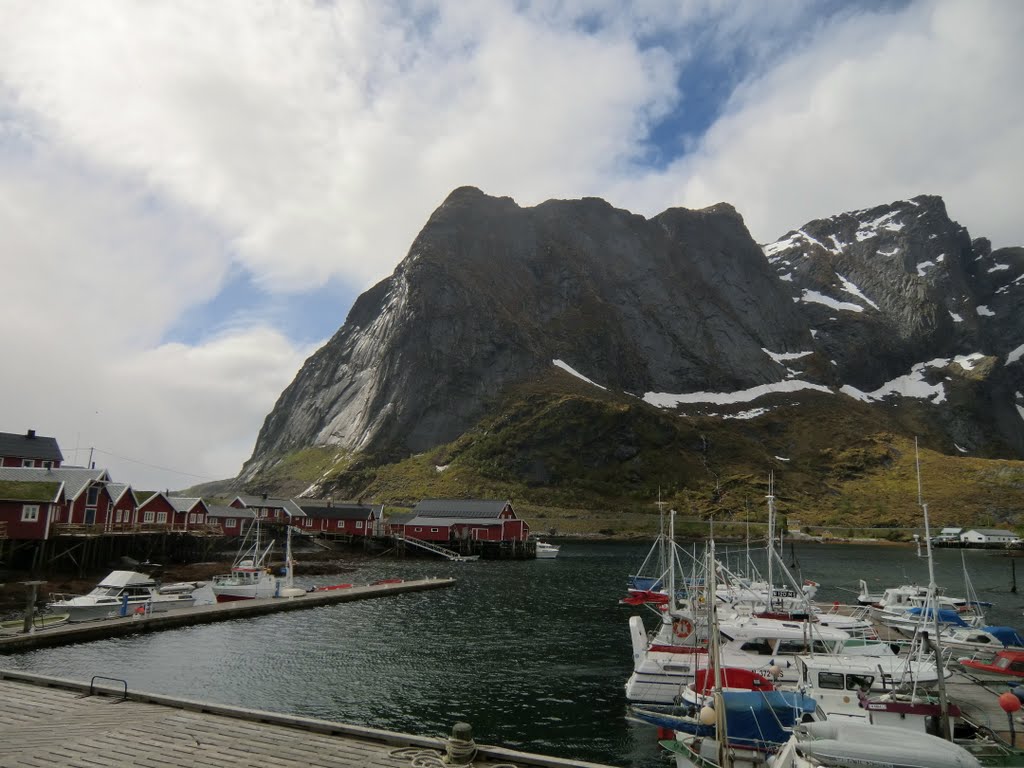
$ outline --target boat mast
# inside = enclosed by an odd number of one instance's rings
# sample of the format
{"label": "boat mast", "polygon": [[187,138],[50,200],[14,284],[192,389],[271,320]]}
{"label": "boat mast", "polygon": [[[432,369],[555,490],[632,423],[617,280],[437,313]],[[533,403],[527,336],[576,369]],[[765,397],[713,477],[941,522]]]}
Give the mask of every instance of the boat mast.
{"label": "boat mast", "polygon": [[773,572],[774,551],[775,519],[774,473],[771,472],[769,478],[769,488],[767,498],[768,504],[767,561],[768,610],[771,611],[774,603]]}
{"label": "boat mast", "polygon": [[948,712],[948,702],[945,689],[944,665],[942,660],[938,609],[937,586],[935,579],[928,510],[928,506],[923,500],[918,444],[915,436],[915,460],[918,490],[918,502],[923,512],[924,524],[924,534],[929,573],[928,602],[932,615],[932,625],[934,636],[932,640],[938,679],[937,683],[940,711],[940,720],[943,736],[946,740],[953,741]]}
{"label": "boat mast", "polygon": [[714,538],[709,540],[707,555],[707,574],[705,579],[708,592],[707,601],[709,608],[709,656],[712,664],[714,687],[713,697],[716,720],[716,738],[718,742],[718,765],[722,768],[731,768],[732,760],[729,753],[727,727],[720,661],[720,639],[718,630],[716,590],[716,563]]}

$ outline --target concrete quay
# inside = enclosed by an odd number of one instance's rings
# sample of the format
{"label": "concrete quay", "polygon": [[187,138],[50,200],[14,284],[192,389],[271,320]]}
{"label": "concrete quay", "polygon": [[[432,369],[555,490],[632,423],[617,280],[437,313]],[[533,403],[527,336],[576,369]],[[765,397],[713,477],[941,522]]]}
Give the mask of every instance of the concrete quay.
{"label": "concrete quay", "polygon": [[[94,677],[93,684],[0,669],[0,698],[6,703],[0,710],[0,768],[35,768],[48,767],[87,768],[133,766],[140,768],[208,768],[240,766],[273,766],[277,768],[403,768],[450,765],[440,760],[449,748],[447,739],[412,735],[361,726],[131,691],[120,681]],[[472,766],[481,768],[609,768],[599,764],[545,756],[475,744]],[[455,742],[453,749],[466,748],[466,742]]]}
{"label": "concrete quay", "polygon": [[261,615],[283,611],[299,610],[345,602],[383,597],[404,593],[451,587],[457,582],[452,578],[432,578],[427,579],[368,585],[306,593],[292,598],[265,598],[210,604],[171,610],[166,612],[61,625],[57,627],[32,631],[28,633],[0,636],[0,653],[4,654],[123,636]]}

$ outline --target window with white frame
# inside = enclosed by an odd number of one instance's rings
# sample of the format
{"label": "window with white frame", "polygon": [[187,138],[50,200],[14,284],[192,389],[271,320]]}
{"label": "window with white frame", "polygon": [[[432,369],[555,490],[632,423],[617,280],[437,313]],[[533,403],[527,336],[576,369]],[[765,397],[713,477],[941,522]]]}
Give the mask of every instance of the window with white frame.
{"label": "window with white frame", "polygon": [[235,528],[237,521],[235,518],[226,518],[225,521],[224,526],[228,528]]}
{"label": "window with white frame", "polygon": [[151,510],[144,511],[144,523],[148,523],[150,524],[154,522],[155,517],[155,513]]}
{"label": "window with white frame", "polygon": [[27,468],[35,468],[35,461],[32,459],[22,459],[22,467]]}
{"label": "window with white frame", "polygon": [[42,463],[42,467],[47,469],[51,469],[53,465],[53,461],[43,461]]}
{"label": "window with white frame", "polygon": [[304,519],[304,523],[305,527],[312,527],[313,521],[313,519],[308,517]]}
{"label": "window with white frame", "polygon": [[156,518],[156,522],[159,524],[165,524],[167,521],[167,511],[158,511]]}
{"label": "window with white frame", "polygon": [[421,527],[415,527],[414,530],[414,531],[418,533],[423,531]]}
{"label": "window with white frame", "polygon": [[122,521],[122,511],[119,509],[115,511],[114,520],[115,523],[121,523]]}
{"label": "window with white frame", "polygon": [[356,521],[355,526],[356,529],[362,529],[363,525],[363,521]]}
{"label": "window with white frame", "polygon": [[439,532],[439,528],[435,527],[432,527],[430,530],[431,533],[435,533]]}
{"label": "window with white frame", "polygon": [[23,505],[21,520],[23,522],[37,522],[39,519],[39,505],[27,505]]}

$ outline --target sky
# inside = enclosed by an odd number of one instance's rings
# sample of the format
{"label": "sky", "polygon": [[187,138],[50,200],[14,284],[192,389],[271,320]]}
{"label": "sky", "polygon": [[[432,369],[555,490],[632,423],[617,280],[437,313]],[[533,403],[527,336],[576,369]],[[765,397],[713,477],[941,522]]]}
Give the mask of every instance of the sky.
{"label": "sky", "polygon": [[647,217],[674,206],[700,208],[725,200],[738,208],[757,242],[770,242],[809,220],[925,193],[942,195],[953,218],[998,246],[1024,244],[1021,185],[1024,174],[1024,105],[1018,80],[1024,69],[1024,3],[963,0],[881,2],[710,0],[421,1],[205,0],[0,0],[0,360],[0,431],[55,436],[69,464],[92,460],[141,490],[174,489],[235,475],[251,451],[263,420],[305,359],[340,327],[357,295],[393,271],[430,215],[456,186],[470,185],[528,206],[554,198],[598,197]]}

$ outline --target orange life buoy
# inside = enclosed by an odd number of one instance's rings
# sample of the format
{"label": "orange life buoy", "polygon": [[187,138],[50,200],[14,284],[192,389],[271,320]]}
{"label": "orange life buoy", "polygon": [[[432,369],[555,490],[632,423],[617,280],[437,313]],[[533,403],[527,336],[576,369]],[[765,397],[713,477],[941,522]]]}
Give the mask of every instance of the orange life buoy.
{"label": "orange life buoy", "polygon": [[688,637],[692,634],[694,628],[693,624],[689,619],[683,618],[678,618],[673,623],[673,630],[674,634],[677,638],[684,639]]}

